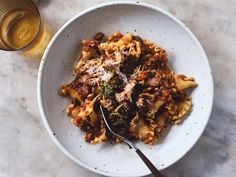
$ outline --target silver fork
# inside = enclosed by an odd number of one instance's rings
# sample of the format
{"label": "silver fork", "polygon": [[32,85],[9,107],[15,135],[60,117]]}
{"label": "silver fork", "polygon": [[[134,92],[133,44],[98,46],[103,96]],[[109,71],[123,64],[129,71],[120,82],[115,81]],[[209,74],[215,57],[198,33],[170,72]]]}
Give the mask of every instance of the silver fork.
{"label": "silver fork", "polygon": [[136,145],[124,137],[114,132],[109,125],[105,115],[104,116],[104,112],[102,107],[100,104],[100,110],[105,123],[109,131],[114,135],[119,138],[136,151],[136,152],[146,165],[150,170],[155,177],[163,177],[163,176],[160,172],[152,163],[140,150]]}

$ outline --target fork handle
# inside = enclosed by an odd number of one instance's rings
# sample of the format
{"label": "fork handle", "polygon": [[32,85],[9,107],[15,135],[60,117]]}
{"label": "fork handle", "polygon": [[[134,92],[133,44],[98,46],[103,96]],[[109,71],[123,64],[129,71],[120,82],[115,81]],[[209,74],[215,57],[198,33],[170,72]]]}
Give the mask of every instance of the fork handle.
{"label": "fork handle", "polygon": [[150,170],[155,177],[163,177],[163,176],[159,171],[151,162],[139,149],[136,149],[136,152],[140,157],[146,165]]}

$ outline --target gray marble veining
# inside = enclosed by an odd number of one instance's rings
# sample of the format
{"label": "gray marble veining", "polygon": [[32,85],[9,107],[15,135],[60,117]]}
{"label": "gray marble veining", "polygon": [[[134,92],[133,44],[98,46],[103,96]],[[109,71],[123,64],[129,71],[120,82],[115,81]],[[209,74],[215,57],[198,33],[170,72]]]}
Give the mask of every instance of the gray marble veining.
{"label": "gray marble veining", "polygon": [[[236,171],[236,88],[236,25],[235,21],[236,13],[236,0],[197,0],[193,1],[185,0],[143,0],[142,2],[154,4],[168,11],[184,22],[198,37],[207,53],[213,71],[215,82],[215,101],[212,115],[208,125],[203,135],[191,151],[174,165],[163,171],[164,174],[169,177],[236,177]],[[1,126],[0,131],[0,177],[63,177],[67,176],[74,177],[101,177],[78,166],[72,162],[53,144],[42,123],[38,110],[36,95],[37,72],[40,60],[26,59],[17,53],[0,51],[0,122]],[[41,14],[44,19],[49,24],[56,30],[72,17],[76,14],[93,5],[109,1],[103,0],[38,0]]]}

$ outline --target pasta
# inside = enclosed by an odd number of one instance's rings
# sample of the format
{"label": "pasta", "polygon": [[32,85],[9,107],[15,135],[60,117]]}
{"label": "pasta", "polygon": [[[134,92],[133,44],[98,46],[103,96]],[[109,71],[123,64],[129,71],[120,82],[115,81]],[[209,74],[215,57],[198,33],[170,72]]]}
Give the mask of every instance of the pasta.
{"label": "pasta", "polygon": [[103,33],[99,33],[92,39],[82,41],[82,48],[81,55],[75,67],[75,78],[71,83],[63,85],[59,91],[59,95],[71,98],[71,103],[67,106],[66,113],[71,117],[71,122],[85,132],[84,139],[88,142],[95,144],[108,140],[113,140],[120,142],[118,138],[113,136],[107,129],[105,125],[101,114],[99,110],[99,104],[103,107],[108,118],[109,123],[112,129],[117,133],[131,140],[140,140],[148,144],[155,144],[171,125],[180,123],[189,112],[192,106],[191,98],[187,95],[186,90],[196,87],[197,85],[193,78],[181,74],[177,74],[168,67],[168,60],[166,51],[160,47],[148,40],[144,40],[138,36],[133,36],[131,32],[123,35],[118,31],[106,38]]}

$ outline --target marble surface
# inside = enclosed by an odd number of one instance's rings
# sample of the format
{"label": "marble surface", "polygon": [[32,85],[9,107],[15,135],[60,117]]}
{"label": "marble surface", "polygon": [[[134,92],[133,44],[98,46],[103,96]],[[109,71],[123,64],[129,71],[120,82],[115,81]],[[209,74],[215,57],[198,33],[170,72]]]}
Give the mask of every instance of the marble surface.
{"label": "marble surface", "polygon": [[[215,99],[213,112],[208,125],[201,138],[190,152],[174,165],[163,171],[166,177],[236,177],[236,114],[235,110],[236,106],[236,78],[236,25],[235,21],[236,13],[236,0],[197,0],[193,1],[185,0],[167,0],[163,1],[159,0],[139,0],[143,2],[154,4],[168,11],[184,22],[198,37],[206,51],[213,71],[215,82]],[[67,176],[74,177],[101,177],[78,166],[68,159],[53,143],[47,133],[43,125],[39,114],[36,96],[36,88],[37,72],[40,60],[32,59],[26,59],[17,53],[0,51],[0,131],[0,177],[63,177]],[[108,0],[37,0],[39,5],[40,11],[46,22],[55,30],[61,26],[69,19],[79,12],[89,7],[104,2]]]}

